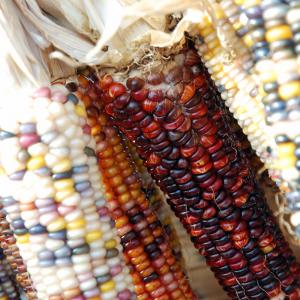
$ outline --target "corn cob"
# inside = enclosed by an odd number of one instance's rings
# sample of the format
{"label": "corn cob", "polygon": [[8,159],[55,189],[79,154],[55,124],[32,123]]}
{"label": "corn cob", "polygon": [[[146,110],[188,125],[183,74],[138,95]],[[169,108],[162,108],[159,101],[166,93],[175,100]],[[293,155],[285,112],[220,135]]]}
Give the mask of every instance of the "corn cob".
{"label": "corn cob", "polygon": [[268,1],[260,1],[249,3],[242,1],[243,8],[248,17],[247,27],[251,28],[250,24],[256,24],[253,33],[249,32],[252,38],[249,45],[254,49],[257,49],[257,53],[253,50],[253,59],[257,61],[255,67],[256,72],[259,74],[261,85],[260,90],[262,94],[266,113],[266,120],[271,126],[272,134],[276,141],[278,147],[271,147],[274,163],[270,167],[272,176],[285,194],[287,199],[287,207],[291,213],[291,222],[295,230],[294,238],[299,239],[300,235],[300,220],[298,211],[299,203],[299,188],[298,181],[299,175],[297,161],[297,144],[298,128],[297,121],[299,118],[299,104],[300,86],[297,56],[297,31],[299,26],[297,20],[297,1],[289,3],[282,1],[278,1],[273,3]]}
{"label": "corn cob", "polygon": [[269,48],[265,38],[265,31],[261,7],[261,0],[254,1],[234,0],[221,0],[220,5],[223,9],[225,14],[235,30],[237,35],[244,41],[244,45],[248,47],[251,52],[253,61],[252,65],[262,59],[266,58],[269,53]]}
{"label": "corn cob", "polygon": [[[231,155],[233,154],[236,158],[236,153],[232,148],[243,150],[239,154],[244,161],[246,160],[246,164],[250,165],[254,171],[258,169],[252,166],[254,165],[255,166],[261,167],[260,163],[257,161],[255,156],[245,141],[245,137],[241,131],[236,127],[236,123],[234,118],[230,114],[227,110],[218,94],[213,90],[214,86],[212,82],[209,79],[208,82],[212,88],[211,97],[206,97],[203,95],[204,100],[208,108],[208,114],[216,123],[219,129],[217,134],[222,141],[223,145],[227,145],[230,147],[226,149],[227,155]],[[293,256],[292,252],[288,245],[285,241],[281,233],[276,226],[274,228],[274,232],[276,236],[277,245],[288,264],[290,269],[298,276],[300,275],[298,264]],[[203,72],[208,79],[209,76],[205,69],[202,69]],[[262,202],[263,209],[270,212],[268,207],[266,207]],[[256,172],[254,172],[251,173],[252,178]],[[265,217],[270,219],[270,216]]]}
{"label": "corn cob", "polygon": [[[224,52],[219,41],[215,30],[211,22],[208,18],[204,18],[199,25],[200,27],[200,35],[201,39],[196,40],[196,47],[200,55],[206,66],[231,113],[232,113],[247,136],[253,148],[257,154],[268,166],[270,162],[270,155],[268,152],[268,147],[273,147],[274,141],[269,137],[264,118],[264,112],[263,107],[256,95],[256,83],[252,77],[245,72],[244,65],[249,66],[247,54],[245,57],[244,62],[242,57],[238,60],[231,62],[227,62],[224,56]],[[224,18],[220,20],[225,22]]]}
{"label": "corn cob", "polygon": [[[105,105],[106,112],[113,117],[115,123],[136,146],[149,171],[160,187],[168,196],[168,202],[191,236],[196,248],[206,257],[207,262],[230,297],[234,299],[268,299],[273,297],[286,295],[287,299],[298,299],[297,267],[285,261],[281,234],[252,175],[250,166],[242,150],[232,145],[235,155],[229,154],[217,132],[225,125],[221,120],[217,122],[209,116],[205,98],[208,102],[213,96],[208,92],[209,88],[206,80],[201,71],[200,59],[192,49],[181,53],[163,67],[163,72],[153,71],[147,78],[129,77],[126,82],[127,90],[123,81],[115,82],[111,76],[105,76],[100,79],[102,90],[102,101]],[[131,97],[123,97],[124,93]]]}
{"label": "corn cob", "polygon": [[[141,188],[141,184],[132,161],[127,153],[121,137],[116,129],[112,126],[99,105],[99,90],[92,80],[89,84],[81,75],[79,79],[80,86],[76,95],[83,101],[86,106],[88,121],[91,127],[91,133],[96,141],[97,147],[97,155],[99,159],[99,166],[103,175],[103,180],[108,198],[110,211],[115,222],[127,260],[132,269],[132,275],[136,284],[136,291],[138,299],[195,299],[182,271],[176,262],[160,223],[149,206],[149,203]],[[69,83],[72,88],[75,84]]]}
{"label": "corn cob", "polygon": [[[16,229],[12,226],[19,250],[30,274],[39,299],[103,299],[133,299],[131,280],[119,251],[118,241],[111,225],[111,220],[107,213],[105,196],[102,190],[95,152],[95,145],[89,133],[84,106],[74,97],[66,97],[64,91],[41,88],[34,93],[33,97],[22,99],[12,122],[1,120],[1,131],[0,154],[3,173],[1,177],[1,194],[7,218],[11,224],[20,223]],[[96,202],[103,212],[100,218],[97,213]]]}
{"label": "corn cob", "polygon": [[35,300],[37,299],[35,290],[23,260],[20,255],[18,247],[16,245],[16,239],[14,238],[12,230],[9,228],[9,224],[5,217],[5,213],[2,208],[0,211],[0,245],[3,250],[3,254],[5,255],[6,259],[10,266],[13,271],[15,278],[16,282],[22,289],[26,296],[27,300]]}

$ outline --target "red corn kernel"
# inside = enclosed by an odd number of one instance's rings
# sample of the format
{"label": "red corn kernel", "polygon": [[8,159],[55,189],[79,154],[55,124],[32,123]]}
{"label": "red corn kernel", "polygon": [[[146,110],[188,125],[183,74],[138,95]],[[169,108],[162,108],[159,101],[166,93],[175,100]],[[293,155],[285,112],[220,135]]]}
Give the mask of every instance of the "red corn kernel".
{"label": "red corn kernel", "polygon": [[287,295],[287,299],[290,300],[299,300],[299,294],[298,290],[296,290],[288,294]]}
{"label": "red corn kernel", "polygon": [[200,137],[200,142],[203,147],[208,148],[212,146],[216,143],[217,137],[216,135],[204,135]]}
{"label": "red corn kernel", "polygon": [[210,156],[208,154],[204,154],[200,159],[191,163],[191,166],[194,167],[202,167],[207,164],[210,160]]}
{"label": "red corn kernel", "polygon": [[279,283],[277,286],[270,291],[267,291],[268,296],[272,298],[273,297],[278,296],[276,295],[280,294],[281,290],[281,287]]}
{"label": "red corn kernel", "polygon": [[233,244],[235,248],[240,249],[241,249],[248,243],[249,239],[248,237],[242,240],[233,241]]}
{"label": "red corn kernel", "polygon": [[143,101],[147,98],[148,94],[148,89],[140,89],[140,90],[132,92],[131,93],[132,98],[137,101],[139,102]]}
{"label": "red corn kernel", "polygon": [[249,194],[248,196],[248,194],[244,194],[244,195],[234,198],[234,202],[237,207],[241,207],[242,206],[247,202]]}
{"label": "red corn kernel", "polygon": [[184,122],[185,118],[183,114],[181,114],[176,120],[171,122],[167,122],[163,124],[164,128],[168,130],[174,130],[178,127]]}
{"label": "red corn kernel", "polygon": [[110,97],[115,98],[125,93],[126,91],[126,89],[124,85],[120,83],[115,82],[113,83],[109,86],[109,88],[108,92]]}
{"label": "red corn kernel", "polygon": [[179,103],[184,104],[188,102],[195,94],[196,88],[195,90],[195,85],[193,84],[187,84],[189,85],[185,85],[183,92],[179,101]]}
{"label": "red corn kernel", "polygon": [[248,231],[240,231],[242,232],[238,232],[231,235],[231,239],[235,241],[239,241],[247,238],[248,236]]}
{"label": "red corn kernel", "polygon": [[157,72],[159,73],[152,73],[148,75],[147,79],[148,83],[150,83],[152,85],[157,85],[163,82],[164,78],[164,76],[162,72]]}
{"label": "red corn kernel", "polygon": [[132,77],[128,78],[126,82],[126,86],[131,90],[133,91],[137,91],[141,89],[144,85],[145,84],[144,80],[138,77]]}
{"label": "red corn kernel", "polygon": [[222,221],[221,220],[220,225],[223,230],[229,232],[227,231],[232,231],[237,225],[237,221],[235,220],[229,220],[227,221]]}
{"label": "red corn kernel", "polygon": [[243,221],[239,221],[239,222],[235,228],[234,227],[233,233],[236,233],[244,231],[247,229],[247,225],[245,221],[241,220]]}
{"label": "red corn kernel", "polygon": [[161,158],[153,152],[153,154],[152,152],[147,160],[147,165],[149,166],[153,166],[157,165],[161,162]]}
{"label": "red corn kernel", "polygon": [[142,106],[145,111],[148,112],[153,112],[155,109],[157,105],[157,102],[156,101],[148,100],[150,99],[145,99],[143,102]]}
{"label": "red corn kernel", "polygon": [[211,206],[211,207],[206,208],[203,213],[203,219],[209,219],[213,217],[217,212],[215,208]]}
{"label": "red corn kernel", "polygon": [[237,284],[238,283],[235,277],[233,276],[227,279],[223,279],[225,280],[223,281],[225,286],[232,286]]}
{"label": "red corn kernel", "polygon": [[258,242],[258,243],[260,247],[265,247],[269,245],[273,240],[273,237],[270,233],[268,236],[260,239],[259,237]]}

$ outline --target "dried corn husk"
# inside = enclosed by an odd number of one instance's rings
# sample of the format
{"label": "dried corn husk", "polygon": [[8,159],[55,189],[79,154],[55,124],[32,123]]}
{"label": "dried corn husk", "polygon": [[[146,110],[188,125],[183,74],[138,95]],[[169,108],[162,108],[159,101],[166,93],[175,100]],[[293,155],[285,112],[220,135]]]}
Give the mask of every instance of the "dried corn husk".
{"label": "dried corn husk", "polygon": [[[197,34],[197,24],[206,15],[211,18],[216,27],[226,53],[233,48],[225,34],[218,25],[218,19],[209,1],[205,0],[200,1],[194,0],[181,1],[177,0],[163,0],[153,5],[153,1],[149,0],[138,1],[134,0],[80,0],[62,1],[56,0],[52,1],[40,0],[15,0],[8,2],[3,2],[1,6],[4,15],[11,16],[6,8],[14,5],[15,15],[19,15],[16,22],[21,23],[32,37],[38,48],[43,50],[51,44],[53,48],[50,52],[50,57],[62,60],[75,67],[83,65],[97,65],[121,68],[136,60],[141,59],[146,51],[152,47],[162,48],[171,47],[179,43],[184,37],[185,32],[192,34]],[[168,31],[166,15],[181,12],[183,16],[172,32]],[[18,29],[14,25],[10,30],[12,34]],[[39,58],[40,67],[44,66],[43,58]],[[25,39],[18,39],[19,43]],[[16,43],[16,49],[20,48]],[[27,47],[28,51],[33,47]]]}

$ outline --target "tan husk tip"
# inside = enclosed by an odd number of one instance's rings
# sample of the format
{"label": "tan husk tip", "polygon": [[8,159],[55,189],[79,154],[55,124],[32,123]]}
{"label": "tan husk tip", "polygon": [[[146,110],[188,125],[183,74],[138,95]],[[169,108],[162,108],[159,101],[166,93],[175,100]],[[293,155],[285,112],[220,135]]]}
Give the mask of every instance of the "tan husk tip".
{"label": "tan husk tip", "polygon": [[[39,85],[57,78],[70,75],[78,67],[86,65],[92,66],[109,67],[120,69],[144,59],[145,53],[151,53],[156,48],[167,48],[177,50],[186,32],[197,35],[198,23],[207,15],[217,27],[217,18],[208,0],[162,0],[153,5],[153,0],[73,0],[65,1],[55,0],[51,1],[43,0],[12,0],[0,2],[1,19],[0,24],[1,29],[7,36],[7,53],[18,66],[18,73],[22,73],[33,85]],[[169,14],[179,14],[180,18],[174,18],[178,24],[172,27],[172,32],[168,28]],[[226,40],[226,34],[217,29],[222,41]],[[225,47],[228,48],[228,43],[224,42]],[[58,61],[63,61],[62,67]],[[66,64],[72,67],[67,69]]]}

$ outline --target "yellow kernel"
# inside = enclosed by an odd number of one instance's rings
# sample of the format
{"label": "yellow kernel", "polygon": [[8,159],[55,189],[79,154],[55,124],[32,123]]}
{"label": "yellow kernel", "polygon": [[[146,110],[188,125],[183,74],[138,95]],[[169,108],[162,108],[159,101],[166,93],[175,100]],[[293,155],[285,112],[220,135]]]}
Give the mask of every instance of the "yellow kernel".
{"label": "yellow kernel", "polygon": [[280,97],[284,100],[288,100],[292,98],[297,97],[300,95],[300,82],[296,81],[291,81],[293,82],[290,82],[280,85],[278,90],[279,94]]}
{"label": "yellow kernel", "polygon": [[65,229],[66,225],[64,218],[60,217],[58,218],[54,221],[47,225],[47,229],[49,232],[53,232]]}
{"label": "yellow kernel", "polygon": [[235,87],[236,86],[234,82],[232,81],[228,81],[225,85],[225,89],[228,90],[229,90]]}
{"label": "yellow kernel", "polygon": [[66,158],[67,159],[62,159],[58,164],[53,167],[53,172],[56,173],[60,173],[68,171],[71,169],[72,165],[70,160]]}
{"label": "yellow kernel", "polygon": [[258,124],[254,122],[250,124],[247,129],[248,133],[253,133],[257,131],[258,131],[259,127],[258,129]]}
{"label": "yellow kernel", "polygon": [[215,32],[214,28],[211,26],[206,26],[208,27],[201,28],[200,31],[201,36],[205,37],[209,35],[210,34]]}
{"label": "yellow kernel", "polygon": [[66,198],[74,194],[75,192],[74,188],[72,187],[65,189],[56,193],[55,195],[55,199],[57,202],[61,202]]}
{"label": "yellow kernel", "polygon": [[18,236],[15,236],[17,241],[17,243],[24,244],[29,243],[30,237],[30,236],[27,232],[26,234]]}
{"label": "yellow kernel", "polygon": [[289,26],[287,25],[279,25],[281,26],[277,26],[270,29],[266,32],[266,38],[267,42],[271,43],[276,41],[290,39],[292,38],[292,32]]}
{"label": "yellow kernel", "polygon": [[58,190],[62,190],[70,188],[73,188],[74,187],[74,183],[73,179],[63,179],[61,180],[55,181],[54,183],[54,187]]}
{"label": "yellow kernel", "polygon": [[212,59],[214,55],[210,50],[209,52],[207,52],[203,55],[204,61],[208,61]]}
{"label": "yellow kernel", "polygon": [[243,4],[244,8],[249,8],[255,6],[257,6],[261,4],[261,0],[243,0]]}
{"label": "yellow kernel", "polygon": [[43,167],[44,165],[45,167],[45,161],[43,156],[37,156],[32,158],[28,161],[27,165],[27,169],[31,171],[33,171]]}
{"label": "yellow kernel", "polygon": [[243,39],[244,39],[245,44],[249,47],[252,47],[254,44],[254,42],[250,34],[246,34]]}
{"label": "yellow kernel", "polygon": [[221,19],[224,18],[225,14],[224,16],[224,11],[222,9],[215,7],[214,8],[214,12],[215,14],[217,19]]}
{"label": "yellow kernel", "polygon": [[278,154],[280,158],[283,158],[289,156],[293,156],[296,148],[295,144],[291,142],[287,142],[285,143],[280,143],[278,146]]}
{"label": "yellow kernel", "polygon": [[5,172],[3,168],[1,166],[0,168],[0,175],[5,175]]}
{"label": "yellow kernel", "polygon": [[105,248],[107,249],[111,249],[116,247],[117,245],[116,240],[112,239],[111,239],[107,241],[106,241],[104,245]]}
{"label": "yellow kernel", "polygon": [[274,72],[265,72],[260,74],[260,78],[262,82],[263,83],[267,83],[276,81],[277,77],[276,79],[276,73]]}
{"label": "yellow kernel", "polygon": [[82,117],[86,117],[86,113],[85,108],[80,105],[76,105],[75,108],[75,112],[76,112],[78,116]]}
{"label": "yellow kernel", "polygon": [[115,284],[114,281],[111,280],[104,283],[105,284],[100,285],[100,289],[103,293],[113,290],[115,288]]}
{"label": "yellow kernel", "polygon": [[207,45],[209,49],[214,49],[219,47],[220,45],[219,41],[217,39],[213,39],[215,40],[210,41]]}
{"label": "yellow kernel", "polygon": [[242,28],[243,26],[243,25],[240,21],[236,21],[233,25],[233,26],[236,31]]}
{"label": "yellow kernel", "polygon": [[274,249],[271,245],[269,245],[260,249],[266,254],[270,252]]}
{"label": "yellow kernel", "polygon": [[91,135],[94,136],[100,134],[102,131],[102,127],[98,124],[94,125],[91,129]]}
{"label": "yellow kernel", "polygon": [[83,218],[79,218],[74,221],[67,223],[67,228],[68,230],[72,230],[77,229],[84,228],[86,224],[85,220]]}
{"label": "yellow kernel", "polygon": [[217,73],[221,71],[222,71],[223,66],[221,64],[217,64],[215,65],[211,68],[213,73]]}
{"label": "yellow kernel", "polygon": [[102,232],[100,231],[91,231],[87,233],[86,238],[87,243],[91,243],[99,239],[101,239],[102,235]]}

